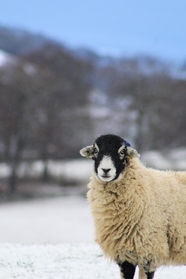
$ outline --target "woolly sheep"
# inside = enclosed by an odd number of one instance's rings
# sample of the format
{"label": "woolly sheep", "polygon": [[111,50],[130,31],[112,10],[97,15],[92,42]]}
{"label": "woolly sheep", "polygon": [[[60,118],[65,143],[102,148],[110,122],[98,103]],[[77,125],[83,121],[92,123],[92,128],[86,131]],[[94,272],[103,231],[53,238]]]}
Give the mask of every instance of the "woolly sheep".
{"label": "woolly sheep", "polygon": [[103,135],[96,139],[95,143],[80,150],[81,156],[94,159],[94,170],[88,187],[90,188],[87,195],[91,208],[94,221],[96,240],[103,250],[104,254],[119,265],[122,279],[130,279],[134,278],[135,269],[138,264],[140,270],[139,279],[152,279],[157,268],[163,265],[179,265],[186,264],[186,172],[160,171],[145,167],[139,160],[139,155],[136,150],[131,147],[129,143],[118,136],[114,135]]}

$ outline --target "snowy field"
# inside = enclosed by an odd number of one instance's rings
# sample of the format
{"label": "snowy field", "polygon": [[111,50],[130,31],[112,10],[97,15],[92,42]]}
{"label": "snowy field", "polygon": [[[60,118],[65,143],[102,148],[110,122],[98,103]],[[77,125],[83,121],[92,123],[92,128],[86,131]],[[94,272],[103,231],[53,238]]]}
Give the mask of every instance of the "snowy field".
{"label": "snowy field", "polygon": [[[1,226],[0,233],[0,279],[11,279],[15,278],[22,279],[109,279],[120,278],[118,267],[103,257],[103,253],[93,241],[94,237],[92,219],[85,198],[72,196],[70,197],[65,197],[8,203],[0,204],[0,222]],[[156,274],[155,279],[186,279],[186,267],[169,267],[159,269]],[[134,279],[138,278],[137,271]]]}

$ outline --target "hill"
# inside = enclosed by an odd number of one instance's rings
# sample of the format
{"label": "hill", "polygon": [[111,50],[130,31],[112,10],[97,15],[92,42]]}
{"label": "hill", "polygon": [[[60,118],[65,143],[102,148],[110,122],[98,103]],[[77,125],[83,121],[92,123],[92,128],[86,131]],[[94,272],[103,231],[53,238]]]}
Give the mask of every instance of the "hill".
{"label": "hill", "polygon": [[32,51],[38,49],[43,46],[46,42],[51,41],[42,35],[38,34],[34,34],[28,31],[20,29],[15,28],[5,27],[0,25],[0,49],[4,50],[4,51],[14,55],[19,55],[31,52]]}

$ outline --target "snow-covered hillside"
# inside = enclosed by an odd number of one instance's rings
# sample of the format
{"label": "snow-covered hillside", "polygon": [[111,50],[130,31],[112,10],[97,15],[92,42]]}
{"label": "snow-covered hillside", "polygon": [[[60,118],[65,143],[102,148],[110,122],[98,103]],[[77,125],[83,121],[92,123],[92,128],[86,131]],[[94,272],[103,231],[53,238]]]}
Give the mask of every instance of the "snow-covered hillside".
{"label": "snow-covered hillside", "polygon": [[0,49],[0,67],[7,63],[8,62],[12,61],[14,59],[11,55]]}

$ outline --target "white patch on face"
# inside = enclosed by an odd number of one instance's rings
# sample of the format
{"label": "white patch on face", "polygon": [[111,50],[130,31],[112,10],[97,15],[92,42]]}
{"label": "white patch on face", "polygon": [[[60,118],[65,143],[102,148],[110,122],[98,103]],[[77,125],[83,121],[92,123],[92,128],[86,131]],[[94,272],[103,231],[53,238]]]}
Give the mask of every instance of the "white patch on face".
{"label": "white patch on face", "polygon": [[116,174],[116,169],[110,157],[108,156],[104,156],[102,160],[99,165],[99,166],[97,170],[97,174],[98,178],[102,181],[108,182],[113,180],[115,178]]}

